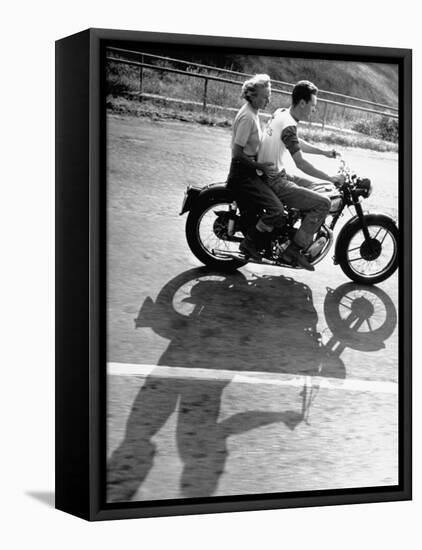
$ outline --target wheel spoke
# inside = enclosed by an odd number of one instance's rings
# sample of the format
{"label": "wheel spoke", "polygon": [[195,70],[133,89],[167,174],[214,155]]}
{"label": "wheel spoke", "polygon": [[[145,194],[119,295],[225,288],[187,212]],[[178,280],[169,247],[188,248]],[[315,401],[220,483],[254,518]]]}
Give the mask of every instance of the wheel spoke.
{"label": "wheel spoke", "polygon": [[381,244],[383,243],[385,239],[388,234],[388,232],[386,229],[385,232],[384,236],[381,241],[380,244]]}
{"label": "wheel spoke", "polygon": [[353,326],[351,323],[350,327],[357,332],[364,322],[365,321],[358,317],[356,317],[356,321]]}
{"label": "wheel spoke", "polygon": [[382,227],[380,227],[377,232],[375,236],[373,237],[375,240],[382,229]]}
{"label": "wheel spoke", "polygon": [[350,306],[343,304],[345,303],[341,303],[340,302],[339,307],[343,307],[345,309],[352,311],[352,308]]}

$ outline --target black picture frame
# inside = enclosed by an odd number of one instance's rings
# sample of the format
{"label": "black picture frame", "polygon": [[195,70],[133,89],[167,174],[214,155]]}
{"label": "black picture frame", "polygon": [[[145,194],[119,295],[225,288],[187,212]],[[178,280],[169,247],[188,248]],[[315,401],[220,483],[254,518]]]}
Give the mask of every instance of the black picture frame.
{"label": "black picture frame", "polygon": [[[56,42],[56,508],[87,520],[101,520],[300,507],[406,500],[412,499],[411,301],[411,203],[412,129],[412,51],[407,49],[295,42],[98,29],[89,29]],[[172,501],[157,501],[111,504],[105,502],[104,481],[105,477],[106,309],[105,297],[106,281],[105,248],[106,244],[105,181],[104,51],[106,46],[117,45],[128,47],[139,44],[236,49],[245,52],[266,55],[294,54],[302,57],[397,63],[399,68],[399,187],[400,237],[399,300],[399,484],[395,486],[290,493],[201,498]]]}

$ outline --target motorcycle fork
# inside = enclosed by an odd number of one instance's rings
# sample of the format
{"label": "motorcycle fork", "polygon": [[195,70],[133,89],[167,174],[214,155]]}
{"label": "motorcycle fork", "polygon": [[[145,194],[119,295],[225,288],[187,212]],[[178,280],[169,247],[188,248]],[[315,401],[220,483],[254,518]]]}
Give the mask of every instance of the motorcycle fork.
{"label": "motorcycle fork", "polygon": [[368,228],[363,211],[362,206],[360,202],[355,202],[354,204],[358,218],[359,218],[364,236],[365,237],[365,241],[370,245],[371,241],[371,239]]}

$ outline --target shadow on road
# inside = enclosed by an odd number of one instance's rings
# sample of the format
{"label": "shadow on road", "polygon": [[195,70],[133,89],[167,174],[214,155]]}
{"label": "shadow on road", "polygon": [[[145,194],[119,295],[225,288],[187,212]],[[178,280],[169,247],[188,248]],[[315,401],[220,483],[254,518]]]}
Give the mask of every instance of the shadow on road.
{"label": "shadow on road", "polygon": [[[381,349],[394,330],[397,321],[395,307],[389,297],[379,288],[345,284],[335,290],[328,289],[324,307],[325,319],[332,335],[325,345],[317,329],[317,316],[310,287],[285,276],[264,277],[248,280],[240,273],[223,275],[200,268],[183,273],[165,285],[155,301],[146,299],[135,322],[136,328],[148,327],[171,341],[160,359],[160,365],[236,371],[254,371],[345,378],[346,370],[340,355],[347,345],[366,352]],[[227,437],[280,421],[293,431],[300,422],[305,421],[311,393],[304,386],[301,409],[271,412],[259,410],[259,403],[252,403],[249,411],[233,415],[219,422],[222,392],[231,379],[165,379],[152,373],[146,380],[135,399],[128,418],[124,440],[111,456],[108,465],[107,498],[109,502],[128,501],[132,499],[151,469],[155,454],[155,446],[152,440],[173,413],[178,412],[176,435],[178,451],[184,466],[179,488],[184,497],[206,497],[214,493],[227,460]]]}

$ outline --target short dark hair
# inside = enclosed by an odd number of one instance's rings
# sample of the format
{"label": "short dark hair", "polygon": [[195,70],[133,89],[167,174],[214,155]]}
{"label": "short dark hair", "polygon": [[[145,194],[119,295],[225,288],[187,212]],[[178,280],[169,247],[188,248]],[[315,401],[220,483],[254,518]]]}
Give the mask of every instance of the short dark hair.
{"label": "short dark hair", "polygon": [[292,103],[294,107],[303,99],[307,104],[311,100],[311,96],[318,94],[318,88],[311,82],[306,80],[302,80],[297,82],[293,89],[292,94]]}

